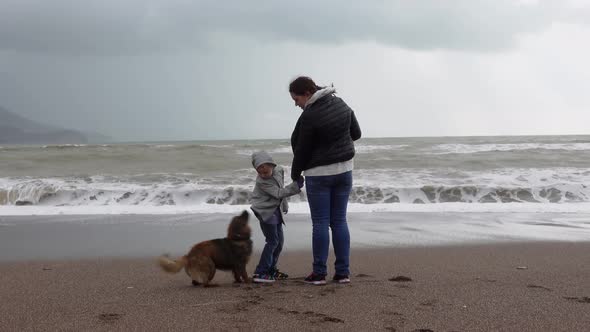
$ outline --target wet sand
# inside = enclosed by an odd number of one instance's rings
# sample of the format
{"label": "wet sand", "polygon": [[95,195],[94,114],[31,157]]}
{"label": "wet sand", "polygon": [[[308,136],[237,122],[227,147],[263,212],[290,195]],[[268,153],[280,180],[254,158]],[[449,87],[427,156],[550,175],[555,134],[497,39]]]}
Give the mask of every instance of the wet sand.
{"label": "wet sand", "polygon": [[[142,257],[158,255],[162,253],[182,254],[196,242],[225,236],[227,225],[233,214],[205,214],[181,215],[67,215],[45,216],[0,216],[0,261],[9,261],[31,259],[72,259],[98,257]],[[491,243],[515,243],[536,241],[547,242],[579,242],[590,241],[590,215],[583,214],[539,213],[535,214],[523,213],[349,213],[348,217],[352,246],[358,248],[427,247]],[[311,246],[311,223],[309,214],[288,214],[285,230],[285,251],[308,250]],[[254,248],[260,251],[264,244],[264,239],[257,221],[252,218]]]}
{"label": "wet sand", "polygon": [[[220,286],[211,288],[193,287],[184,272],[171,276],[159,270],[155,263],[155,257],[131,258],[107,258],[93,257],[59,260],[13,260],[0,263],[0,331],[58,330],[139,331],[180,330],[225,331],[293,330],[420,331],[584,331],[590,326],[590,243],[538,243],[530,243],[450,246],[444,247],[353,249],[351,259],[352,283],[347,285],[312,286],[303,284],[302,279],[311,269],[311,253],[304,251],[287,250],[282,257],[280,267],[292,276],[291,280],[263,286],[255,284],[233,285],[230,273],[218,272],[214,279]],[[251,273],[258,258],[257,252],[247,269]]]}

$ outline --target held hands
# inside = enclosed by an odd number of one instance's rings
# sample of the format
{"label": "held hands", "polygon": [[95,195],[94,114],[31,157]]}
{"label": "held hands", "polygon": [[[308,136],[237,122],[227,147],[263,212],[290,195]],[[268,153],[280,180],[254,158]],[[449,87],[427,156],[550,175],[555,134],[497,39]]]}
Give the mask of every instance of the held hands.
{"label": "held hands", "polygon": [[304,185],[304,177],[302,176],[300,176],[298,180],[297,178],[297,183],[300,190]]}

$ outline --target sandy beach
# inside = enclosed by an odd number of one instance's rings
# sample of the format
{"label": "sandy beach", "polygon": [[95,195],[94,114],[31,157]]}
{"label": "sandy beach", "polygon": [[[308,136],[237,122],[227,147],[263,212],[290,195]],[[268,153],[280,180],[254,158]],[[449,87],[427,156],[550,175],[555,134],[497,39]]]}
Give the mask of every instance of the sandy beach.
{"label": "sandy beach", "polygon": [[[176,255],[184,254],[194,243],[226,235],[228,222],[234,214],[226,213],[210,213],[206,214],[134,215],[49,215],[27,216],[0,216],[0,261],[75,259],[104,257],[135,258],[151,257],[165,253]],[[348,213],[348,222],[351,235],[351,246],[355,248],[385,248],[455,246],[468,244],[542,242],[590,242],[590,213],[454,213],[400,212],[395,213]],[[309,250],[311,245],[311,228],[309,214],[288,214],[285,230],[285,252]],[[257,221],[252,219],[254,250],[260,250],[264,245],[264,239]]]}
{"label": "sandy beach", "polygon": [[[584,331],[590,324],[590,266],[588,262],[589,243],[515,243],[505,244],[410,248],[353,249],[351,259],[353,283],[346,285],[311,286],[303,284],[302,279],[310,269],[311,255],[308,251],[287,251],[282,257],[280,267],[292,276],[290,280],[266,286],[251,284],[233,285],[229,273],[219,272],[214,279],[220,286],[212,288],[192,287],[186,274],[167,275],[155,265],[154,257],[134,258],[85,258],[73,260],[12,261],[0,263],[0,331],[60,330],[97,331],[129,330],[146,331],[170,330],[239,331],[278,330],[471,331]],[[258,257],[256,252],[247,271],[251,272]]]}

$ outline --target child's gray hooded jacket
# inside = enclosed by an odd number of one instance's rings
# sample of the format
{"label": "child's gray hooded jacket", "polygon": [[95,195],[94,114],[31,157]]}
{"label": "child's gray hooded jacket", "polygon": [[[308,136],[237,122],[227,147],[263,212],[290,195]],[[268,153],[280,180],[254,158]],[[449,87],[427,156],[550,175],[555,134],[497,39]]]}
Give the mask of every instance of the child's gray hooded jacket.
{"label": "child's gray hooded jacket", "polygon": [[301,191],[296,182],[284,187],[284,172],[283,168],[275,163],[270,155],[265,151],[260,151],[252,154],[252,164],[255,169],[263,163],[272,163],[275,167],[271,177],[267,179],[257,176],[255,186],[252,193],[251,200],[251,208],[256,216],[260,221],[265,222],[271,218],[277,208],[280,207],[282,214],[288,212],[288,203],[286,198],[297,194]]}

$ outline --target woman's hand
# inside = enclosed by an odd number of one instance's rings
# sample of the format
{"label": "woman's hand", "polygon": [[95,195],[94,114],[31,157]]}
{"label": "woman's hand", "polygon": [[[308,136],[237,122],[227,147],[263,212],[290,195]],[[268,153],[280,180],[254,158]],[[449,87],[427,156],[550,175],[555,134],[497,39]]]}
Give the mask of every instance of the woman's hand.
{"label": "woman's hand", "polygon": [[304,177],[302,176],[300,176],[298,180],[297,178],[297,183],[299,187],[300,190],[304,185]]}

